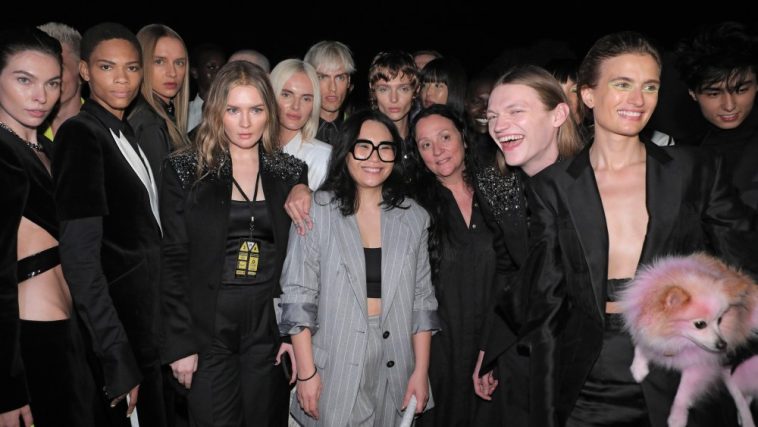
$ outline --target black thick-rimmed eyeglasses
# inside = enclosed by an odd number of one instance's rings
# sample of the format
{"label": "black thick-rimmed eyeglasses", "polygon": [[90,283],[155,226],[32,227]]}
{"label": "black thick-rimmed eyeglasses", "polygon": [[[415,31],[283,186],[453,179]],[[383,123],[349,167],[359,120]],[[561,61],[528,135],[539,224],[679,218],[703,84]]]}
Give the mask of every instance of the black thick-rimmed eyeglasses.
{"label": "black thick-rimmed eyeglasses", "polygon": [[375,146],[372,141],[361,139],[355,141],[351,151],[352,156],[356,160],[368,160],[375,150],[378,154],[380,161],[388,163],[394,162],[396,157],[396,150],[395,145],[391,142],[384,141]]}

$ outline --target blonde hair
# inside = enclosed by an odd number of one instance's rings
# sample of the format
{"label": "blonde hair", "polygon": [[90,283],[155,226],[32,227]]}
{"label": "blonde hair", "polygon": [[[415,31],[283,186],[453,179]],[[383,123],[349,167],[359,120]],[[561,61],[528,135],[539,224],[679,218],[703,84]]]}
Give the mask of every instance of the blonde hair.
{"label": "blonde hair", "polygon": [[261,140],[263,151],[269,154],[273,153],[278,145],[279,125],[275,96],[267,75],[263,69],[256,65],[246,61],[232,61],[223,66],[213,80],[203,107],[203,120],[199,126],[195,140],[198,162],[198,176],[220,167],[224,159],[228,156],[229,140],[225,132],[223,121],[229,94],[233,88],[241,86],[252,86],[258,90],[264,103],[267,120]]}
{"label": "blonde hair", "polygon": [[161,24],[151,24],[141,28],[136,35],[142,48],[143,60],[143,78],[141,86],[141,93],[144,99],[150,106],[166,123],[171,144],[176,150],[190,144],[185,131],[187,126],[189,103],[189,62],[185,70],[185,74],[181,88],[173,99],[175,121],[171,119],[165,111],[164,107],[160,105],[153,92],[152,76],[153,72],[152,65],[155,48],[159,40],[164,37],[174,38],[180,42],[184,50],[185,56],[187,56],[187,48],[182,38],[173,29]]}
{"label": "blonde hair", "polygon": [[325,40],[317,43],[312,46],[305,55],[304,61],[310,64],[317,69],[323,66],[322,70],[326,72],[331,72],[343,66],[345,72],[351,75],[355,72],[355,63],[352,56],[352,53],[348,46],[338,41],[329,41]]}
{"label": "blonde hair", "polygon": [[286,59],[278,64],[271,72],[270,79],[274,94],[278,97],[285,83],[296,73],[304,73],[311,82],[313,89],[313,106],[310,117],[301,130],[303,142],[314,138],[318,130],[321,98],[320,93],[320,86],[317,74],[314,67],[308,63],[298,59]]}
{"label": "blonde hair", "polygon": [[[499,78],[493,87],[493,90],[501,85],[510,84],[518,84],[527,86],[535,90],[541,102],[548,111],[552,111],[561,103],[569,105],[565,94],[557,80],[547,71],[540,67],[532,65],[524,65],[512,68]],[[559,159],[565,159],[578,153],[584,145],[575,122],[569,113],[563,124],[557,130],[557,146],[559,154]],[[498,166],[503,173],[507,170],[502,152],[498,151],[497,158]]]}

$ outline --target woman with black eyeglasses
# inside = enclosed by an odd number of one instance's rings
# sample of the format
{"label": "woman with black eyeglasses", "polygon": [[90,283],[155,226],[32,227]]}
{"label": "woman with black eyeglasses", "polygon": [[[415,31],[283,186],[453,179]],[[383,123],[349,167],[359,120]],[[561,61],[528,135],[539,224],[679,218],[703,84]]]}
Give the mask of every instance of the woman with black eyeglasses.
{"label": "woman with black eyeglasses", "polygon": [[291,335],[298,366],[297,401],[292,403],[291,410],[297,421],[306,426],[358,425],[397,426],[413,394],[418,402],[411,410],[418,412],[431,407],[428,377],[429,352],[432,332],[440,329],[436,313],[437,303],[431,286],[427,244],[428,215],[420,206],[405,197],[399,154],[401,139],[392,121],[379,111],[364,111],[351,116],[345,123],[330,164],[330,171],[322,189],[315,194],[311,211],[314,227],[304,237],[291,232],[281,284],[283,288],[281,333]]}

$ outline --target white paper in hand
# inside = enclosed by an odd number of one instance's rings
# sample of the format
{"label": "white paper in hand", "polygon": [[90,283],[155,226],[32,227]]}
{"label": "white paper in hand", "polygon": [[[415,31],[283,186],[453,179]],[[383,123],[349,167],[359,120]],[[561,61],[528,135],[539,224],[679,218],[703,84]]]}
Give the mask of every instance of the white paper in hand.
{"label": "white paper in hand", "polygon": [[[137,408],[135,407],[132,413],[129,418],[130,418],[130,421],[131,427],[139,427],[139,423],[137,413]],[[127,405],[131,404],[130,403],[130,397],[128,393],[126,396]]]}
{"label": "white paper in hand", "polygon": [[412,395],[408,404],[405,410],[399,427],[411,427],[414,419],[415,414],[415,410],[417,403],[416,395]]}

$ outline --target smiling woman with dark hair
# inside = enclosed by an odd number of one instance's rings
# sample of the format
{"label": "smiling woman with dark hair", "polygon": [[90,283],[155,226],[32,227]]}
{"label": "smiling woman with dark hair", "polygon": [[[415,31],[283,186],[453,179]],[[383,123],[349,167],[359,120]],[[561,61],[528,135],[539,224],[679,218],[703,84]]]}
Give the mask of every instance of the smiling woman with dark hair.
{"label": "smiling woman with dark hair", "polygon": [[432,331],[439,329],[436,311],[437,304],[431,287],[426,242],[428,217],[421,207],[405,197],[399,157],[401,140],[392,121],[379,111],[364,111],[351,116],[345,123],[331,161],[330,172],[322,190],[315,193],[311,213],[315,227],[304,236],[291,234],[282,280],[283,296],[281,333],[291,335],[298,363],[297,401],[292,403],[291,410],[297,421],[306,426],[366,425],[396,426],[412,395],[417,399],[416,407],[407,409],[418,413],[431,406],[427,371]]}
{"label": "smiling woman with dark hair", "polygon": [[465,126],[460,115],[449,105],[434,105],[419,112],[412,122],[412,134],[416,142],[412,151],[418,163],[414,197],[430,216],[428,247],[435,295],[439,303],[438,312],[443,330],[432,338],[430,369],[430,380],[436,404],[435,408],[419,419],[419,426],[497,426],[503,424],[502,405],[498,402],[487,402],[476,397],[470,369],[475,365],[482,341],[487,338],[491,318],[490,311],[498,289],[504,287],[507,282],[506,276],[514,267],[494,219],[475,190],[478,169],[465,137]]}

